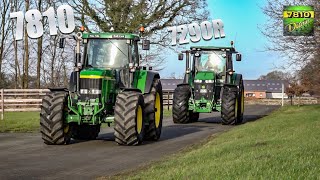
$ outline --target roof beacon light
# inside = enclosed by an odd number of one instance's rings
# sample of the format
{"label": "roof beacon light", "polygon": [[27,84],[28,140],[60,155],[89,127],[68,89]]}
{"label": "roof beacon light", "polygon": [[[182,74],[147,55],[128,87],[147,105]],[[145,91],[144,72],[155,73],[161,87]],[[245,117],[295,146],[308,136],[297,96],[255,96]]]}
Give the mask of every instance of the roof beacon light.
{"label": "roof beacon light", "polygon": [[231,46],[235,45],[234,44],[233,40],[232,42],[231,40]]}
{"label": "roof beacon light", "polygon": [[146,30],[145,29],[142,25],[139,30],[141,34],[142,33]]}
{"label": "roof beacon light", "polygon": [[85,31],[85,27],[83,26],[81,26],[80,29],[81,32],[84,32]]}

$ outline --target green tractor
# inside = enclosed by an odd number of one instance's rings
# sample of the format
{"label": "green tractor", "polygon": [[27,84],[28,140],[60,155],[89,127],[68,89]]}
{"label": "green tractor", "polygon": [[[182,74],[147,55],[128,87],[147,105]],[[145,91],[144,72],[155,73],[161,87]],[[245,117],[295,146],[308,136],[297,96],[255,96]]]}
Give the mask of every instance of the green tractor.
{"label": "green tractor", "polygon": [[172,110],[174,123],[188,123],[196,121],[199,119],[199,113],[210,113],[213,111],[217,111],[221,112],[222,124],[228,125],[233,124],[238,124],[243,121],[244,103],[244,89],[242,75],[234,72],[232,58],[234,53],[236,56],[236,60],[241,62],[241,54],[238,53],[233,46],[233,42],[231,42],[231,47],[219,47],[207,46],[191,47],[190,49],[179,54],[179,60],[183,60],[185,53],[186,57],[186,70],[183,83],[176,86],[173,97],[173,108]]}
{"label": "green tractor", "polygon": [[[159,73],[152,71],[151,67],[140,66],[139,43],[142,44],[142,50],[149,50],[150,46],[150,40],[144,40],[140,43],[140,35],[125,33],[83,33],[79,32],[74,38],[76,41],[75,66],[74,70],[71,74],[69,88],[52,88],[48,94],[43,98],[40,116],[40,130],[45,144],[52,145],[69,144],[71,139],[86,140],[96,139],[100,131],[100,127],[103,122],[109,125],[114,125],[114,131],[115,141],[120,145],[136,145],[141,144],[143,140],[158,140],[161,134],[163,114],[163,101],[162,88]],[[59,46],[63,49],[65,42],[65,37],[60,40]],[[83,51],[81,51],[81,44],[83,44]]]}

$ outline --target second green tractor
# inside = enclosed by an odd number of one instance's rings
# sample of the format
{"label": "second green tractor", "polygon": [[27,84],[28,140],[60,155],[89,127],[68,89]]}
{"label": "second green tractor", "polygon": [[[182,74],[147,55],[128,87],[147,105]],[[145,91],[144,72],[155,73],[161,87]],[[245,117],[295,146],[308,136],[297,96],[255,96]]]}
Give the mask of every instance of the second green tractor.
{"label": "second green tractor", "polygon": [[221,112],[222,124],[229,125],[239,124],[243,122],[244,102],[244,89],[242,75],[235,72],[233,68],[233,54],[235,54],[237,61],[241,61],[241,55],[235,49],[232,42],[230,47],[199,46],[190,48],[190,50],[184,51],[179,55],[179,60],[183,60],[185,54],[186,58],[186,70],[183,83],[178,85],[174,92],[173,99],[173,104],[172,111],[174,123],[188,123],[198,121],[199,117],[199,113],[210,113],[213,111],[217,111]]}

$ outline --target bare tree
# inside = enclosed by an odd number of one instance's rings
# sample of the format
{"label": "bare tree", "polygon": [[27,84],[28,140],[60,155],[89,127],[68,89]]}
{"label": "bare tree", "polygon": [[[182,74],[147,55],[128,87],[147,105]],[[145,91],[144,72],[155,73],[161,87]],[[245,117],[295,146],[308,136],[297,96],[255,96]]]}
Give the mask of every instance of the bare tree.
{"label": "bare tree", "polygon": [[[43,41],[43,39],[41,36],[39,39],[38,37],[37,48],[37,70],[36,70],[37,75],[36,82],[37,80],[36,84],[37,88],[40,88],[40,73],[41,67],[42,55],[42,51],[43,45],[42,46]],[[43,4],[42,0],[38,0],[38,9],[41,13],[42,10],[42,6]],[[45,20],[42,20],[42,24],[44,21]]]}
{"label": "bare tree", "polygon": [[[29,40],[26,28],[24,31],[24,57],[23,70],[23,74],[22,87],[26,89],[28,88],[28,84],[29,68],[29,45],[28,40]],[[25,11],[28,11],[29,9],[30,4],[29,0],[25,0]]]}
{"label": "bare tree", "polygon": [[[15,41],[14,29],[17,27],[15,26],[13,24],[11,29],[12,31],[12,42],[14,50],[14,63],[12,67],[14,68],[14,86],[16,89],[19,85],[21,81],[21,73],[20,66],[18,58],[18,45],[17,41]],[[13,0],[9,3],[11,3],[11,12],[15,12],[21,7],[21,3],[18,3],[18,0]]]}
{"label": "bare tree", "polygon": [[170,26],[189,23],[206,19],[209,14],[206,8],[206,0],[136,0],[125,0],[121,1],[105,0],[90,1],[88,0],[72,0],[67,2],[74,8],[77,15],[76,16],[78,23],[86,27],[89,32],[98,32],[96,31],[112,32],[137,33],[140,26],[144,26],[145,28],[144,36],[150,38],[152,43],[152,49],[147,56],[144,56],[143,61],[147,60],[146,64],[157,66],[156,69],[161,69],[164,67],[158,66],[164,63],[165,59],[161,55],[164,49],[167,49],[170,42],[170,36],[166,29],[166,28]]}
{"label": "bare tree", "polygon": [[[9,48],[9,45],[6,43],[9,35],[10,34],[11,24],[12,23],[8,23],[7,19],[9,19],[10,8],[10,4],[9,0],[5,0],[0,2],[0,15],[1,13],[0,20],[0,75],[2,72],[2,65],[6,55]],[[0,82],[1,80],[1,75],[0,77]]]}

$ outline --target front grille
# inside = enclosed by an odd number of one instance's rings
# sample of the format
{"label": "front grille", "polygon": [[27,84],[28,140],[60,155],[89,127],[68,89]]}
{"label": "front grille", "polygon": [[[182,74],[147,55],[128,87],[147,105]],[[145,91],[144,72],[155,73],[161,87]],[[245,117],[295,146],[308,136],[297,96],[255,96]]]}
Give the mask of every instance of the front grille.
{"label": "front grille", "polygon": [[90,91],[91,89],[95,89],[100,90],[102,89],[102,79],[93,79],[81,78],[80,81],[80,88],[78,89],[86,89],[88,90],[88,94],[81,94],[80,92],[80,99],[82,100],[95,99],[100,97],[102,95],[100,94],[91,94]]}
{"label": "front grille", "polygon": [[[199,100],[203,97],[208,100],[211,100],[213,98],[214,90],[214,83],[195,83],[194,86],[194,94],[195,100]],[[205,93],[201,93],[200,89],[205,89],[208,91]]]}

